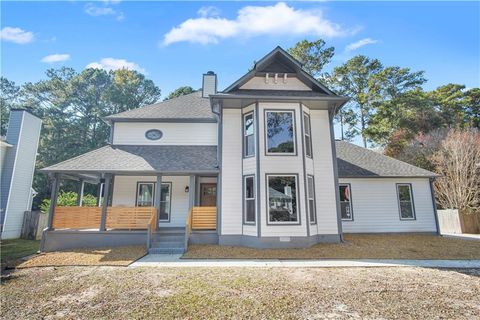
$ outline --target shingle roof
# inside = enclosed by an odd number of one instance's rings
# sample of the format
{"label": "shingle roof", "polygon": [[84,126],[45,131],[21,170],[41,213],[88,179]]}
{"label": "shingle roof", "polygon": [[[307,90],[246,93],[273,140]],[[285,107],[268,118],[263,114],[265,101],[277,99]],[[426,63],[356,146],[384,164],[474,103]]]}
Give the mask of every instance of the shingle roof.
{"label": "shingle roof", "polygon": [[110,173],[117,172],[166,172],[171,173],[194,172],[214,172],[218,171],[217,164],[217,146],[148,146],[118,145],[114,146],[108,145],[43,169],[41,170],[48,172],[106,172]]}
{"label": "shingle roof", "polygon": [[336,141],[337,159],[339,178],[356,177],[433,177],[437,175],[431,172],[376,152],[344,141]]}
{"label": "shingle roof", "polygon": [[123,112],[105,117],[108,120],[133,119],[192,119],[215,120],[215,117],[211,110],[210,102],[208,98],[203,98],[201,90],[196,92],[161,102],[154,104]]}

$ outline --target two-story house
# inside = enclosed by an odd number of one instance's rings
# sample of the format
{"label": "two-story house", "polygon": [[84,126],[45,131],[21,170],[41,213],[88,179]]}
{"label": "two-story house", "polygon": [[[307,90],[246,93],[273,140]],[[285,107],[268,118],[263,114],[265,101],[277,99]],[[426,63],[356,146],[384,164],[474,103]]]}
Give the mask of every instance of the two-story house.
{"label": "two-story house", "polygon": [[[305,247],[321,242],[341,242],[343,233],[438,232],[436,213],[431,183],[436,174],[343,141],[335,141],[333,131],[333,117],[349,99],[337,95],[304,71],[300,63],[279,46],[253,65],[253,69],[222,91],[217,92],[217,75],[210,71],[203,75],[203,90],[173,99],[105,117],[111,127],[111,142],[106,146],[44,169],[53,179],[52,199],[55,204],[61,179],[79,180],[79,207],[50,206],[49,227],[42,238],[44,251],[71,247],[108,246],[146,243],[152,252],[183,252],[190,243],[213,243],[263,248],[280,247]],[[81,199],[84,182],[99,184],[99,203],[97,207],[81,207]]]}

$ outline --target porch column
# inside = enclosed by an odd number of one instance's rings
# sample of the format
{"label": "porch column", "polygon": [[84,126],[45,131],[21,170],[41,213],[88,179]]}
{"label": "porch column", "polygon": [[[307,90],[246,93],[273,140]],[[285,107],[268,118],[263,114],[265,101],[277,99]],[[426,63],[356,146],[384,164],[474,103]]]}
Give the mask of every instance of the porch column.
{"label": "porch column", "polygon": [[159,229],[158,228],[158,222],[160,215],[161,189],[162,179],[162,175],[157,175],[156,178],[155,194],[154,201],[155,208],[157,209],[157,221],[155,224],[155,230]]}
{"label": "porch column", "polygon": [[97,199],[96,203],[97,207],[100,207],[102,202],[101,203],[101,199],[103,191],[103,183],[100,182],[98,185],[98,190]]}
{"label": "porch column", "polygon": [[51,191],[50,204],[48,219],[47,226],[48,230],[53,230],[53,220],[55,209],[57,203],[58,193],[60,185],[60,176],[57,172],[53,176],[52,187]]}
{"label": "porch column", "polygon": [[190,175],[189,180],[189,208],[191,208],[195,206],[195,200],[196,188],[195,175]]}
{"label": "porch column", "polygon": [[79,182],[77,198],[77,206],[82,206],[83,197],[84,191],[84,181],[81,179]]}
{"label": "porch column", "polygon": [[105,177],[104,188],[104,200],[103,198],[101,217],[100,226],[99,230],[101,231],[105,231],[106,229],[106,220],[108,203],[110,191],[111,175],[106,173]]}

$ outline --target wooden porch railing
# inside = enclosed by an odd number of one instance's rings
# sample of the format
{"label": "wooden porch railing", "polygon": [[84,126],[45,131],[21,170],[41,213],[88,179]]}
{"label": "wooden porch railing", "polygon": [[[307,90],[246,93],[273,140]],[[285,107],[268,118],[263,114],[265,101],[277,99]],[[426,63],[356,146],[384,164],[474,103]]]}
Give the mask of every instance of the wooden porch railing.
{"label": "wooden porch railing", "polygon": [[217,215],[217,211],[216,207],[193,207],[191,214],[191,228],[197,230],[216,230]]}
{"label": "wooden porch railing", "polygon": [[[155,230],[157,211],[155,207],[107,207],[106,224],[106,229],[147,229],[147,226],[150,226],[152,230]],[[98,229],[100,226],[102,208],[98,207],[79,207],[74,206],[70,207],[56,207],[53,218],[53,228],[58,229]]]}
{"label": "wooden porch railing", "polygon": [[147,225],[150,225],[152,222],[152,216],[156,216],[156,208],[152,207],[107,207],[106,226],[107,229],[147,229]]}
{"label": "wooden porch railing", "polygon": [[98,229],[100,225],[101,215],[102,208],[98,207],[56,207],[53,218],[53,222],[52,226],[56,229]]}

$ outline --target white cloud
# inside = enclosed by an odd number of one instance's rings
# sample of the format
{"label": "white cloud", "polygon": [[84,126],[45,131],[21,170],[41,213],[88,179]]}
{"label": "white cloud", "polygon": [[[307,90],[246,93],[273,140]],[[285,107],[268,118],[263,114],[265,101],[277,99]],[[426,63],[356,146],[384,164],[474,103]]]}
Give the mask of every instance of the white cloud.
{"label": "white cloud", "polygon": [[279,3],[269,6],[246,6],[239,10],[236,18],[232,20],[216,16],[203,16],[209,12],[201,9],[198,12],[202,17],[188,19],[178,26],[171,29],[168,33],[164,35],[163,44],[168,45],[177,42],[183,41],[202,44],[217,43],[223,39],[234,37],[251,37],[259,35],[312,35],[324,37],[335,37],[344,35],[352,32],[343,29],[341,26],[329,20],[324,18],[321,10],[304,10],[291,7],[284,3]]}
{"label": "white cloud", "polygon": [[13,42],[19,44],[26,44],[32,42],[34,39],[34,35],[32,32],[26,31],[20,28],[14,27],[4,27],[4,28],[0,30],[0,39],[4,40],[5,41]]}
{"label": "white cloud", "polygon": [[54,63],[59,62],[66,61],[70,59],[70,55],[68,54],[54,54],[46,56],[40,60],[42,61],[40,62],[50,63]]}
{"label": "white cloud", "polygon": [[109,5],[114,5],[119,3],[121,1],[103,1],[103,6],[98,6],[92,3],[87,3],[85,6],[85,11],[88,15],[93,16],[115,16],[117,20],[123,20],[124,16],[123,12],[116,10],[112,7]]}
{"label": "white cloud", "polygon": [[107,70],[113,70],[124,69],[135,70],[141,73],[146,73],[145,69],[142,68],[137,64],[133,62],[130,62],[124,59],[107,58],[103,58],[98,62],[93,62],[87,65],[86,68],[94,68]]}
{"label": "white cloud", "polygon": [[366,45],[373,44],[377,43],[379,41],[369,38],[365,38],[363,39],[362,39],[353,43],[348,44],[345,49],[345,51],[353,51],[358,49]]}
{"label": "white cloud", "polygon": [[214,6],[203,6],[205,7],[201,7],[196,13],[202,17],[212,17],[219,16],[221,12],[220,9]]}

